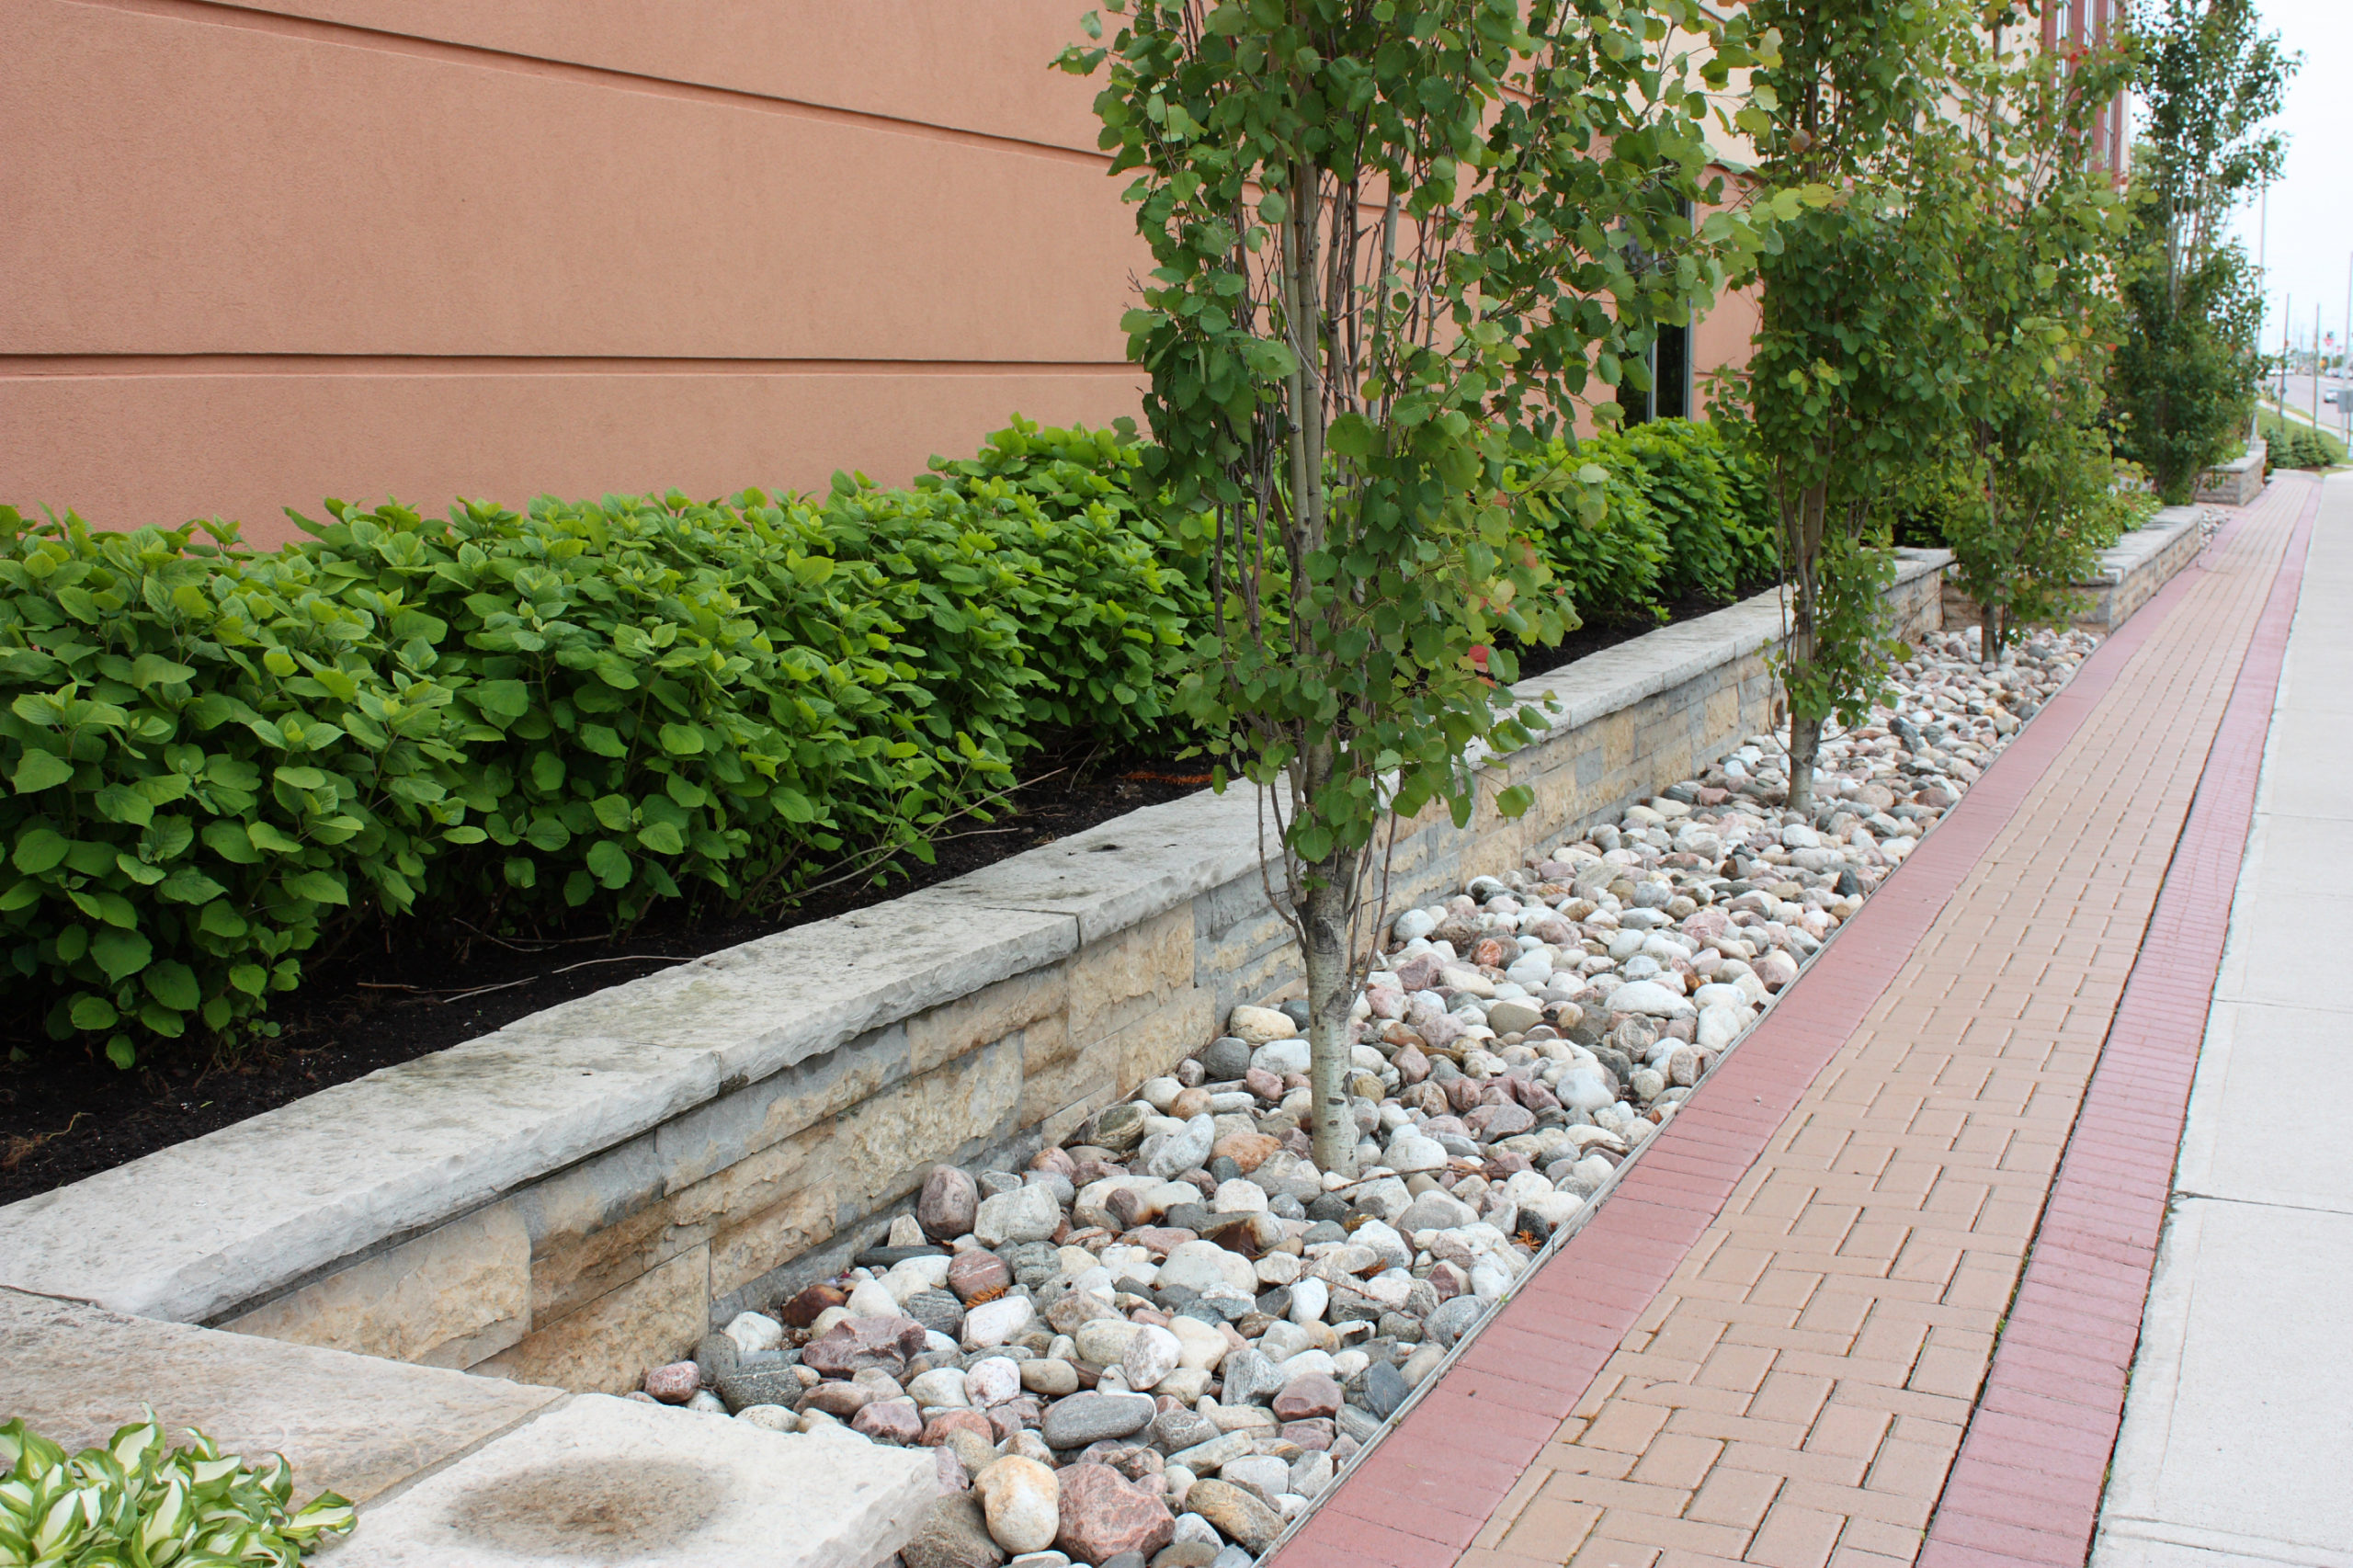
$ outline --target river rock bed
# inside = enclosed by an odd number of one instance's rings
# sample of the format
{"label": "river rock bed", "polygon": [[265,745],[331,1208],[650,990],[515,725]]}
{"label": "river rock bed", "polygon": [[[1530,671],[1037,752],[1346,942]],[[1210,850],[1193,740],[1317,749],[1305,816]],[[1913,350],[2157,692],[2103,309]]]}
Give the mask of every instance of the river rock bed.
{"label": "river rock bed", "polygon": [[934,1450],[943,1494],[901,1558],[904,1568],[1246,1568],[1303,1512],[1694,1087],[2096,644],[2086,632],[2036,632],[1996,670],[1978,667],[1975,631],[1933,636],[1896,672],[1897,703],[1824,744],[1811,815],[1785,812],[1788,759],[1771,736],[1756,736],[1707,772],[1442,902],[1401,913],[1356,1005],[1352,1092],[1360,1176],[1322,1173],[1310,1159],[1303,1004],[1233,1008],[1227,1034],[1015,1171],[931,1170],[911,1213],[876,1235],[853,1269],[708,1335],[690,1359],[651,1370],[639,1395],[819,1440],[920,1445]]}

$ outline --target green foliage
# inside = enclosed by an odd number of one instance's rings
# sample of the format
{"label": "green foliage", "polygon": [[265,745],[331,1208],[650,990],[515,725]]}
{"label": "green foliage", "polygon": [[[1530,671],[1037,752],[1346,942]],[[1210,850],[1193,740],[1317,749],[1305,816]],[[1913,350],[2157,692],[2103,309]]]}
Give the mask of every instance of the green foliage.
{"label": "green foliage", "polygon": [[1731,602],[1741,588],[1771,582],[1776,574],[1775,539],[1761,484],[1747,460],[1711,426],[1680,420],[1662,420],[1585,438],[1573,449],[1556,437],[1540,460],[1515,468],[1508,478],[1518,517],[1580,619],[1619,621],[1665,617],[1669,606],[1695,595],[1718,603]]}
{"label": "green foliage", "polygon": [[1965,228],[1940,187],[1949,170],[1972,154],[1946,108],[1956,61],[1985,18],[1978,6],[1949,0],[1752,0],[1747,17],[1781,38],[1780,60],[1751,80],[1763,197],[1788,210],[1760,267],[1765,289],[1750,364],[1718,407],[1767,474],[1775,500],[1790,600],[1790,631],[1778,659],[1790,714],[1791,808],[1807,809],[1822,723],[1834,713],[1854,722],[1881,690],[1894,646],[1885,635],[1878,588],[1891,574],[1887,514],[1915,465],[1957,429],[1970,345],[1969,324],[1953,308],[1953,262]]}
{"label": "green foliage", "polygon": [[1499,494],[1597,372],[1607,388],[1656,335],[1721,285],[1748,231],[1730,216],[1696,230],[1685,213],[1711,200],[1703,93],[1747,61],[1744,31],[1689,0],[1453,0],[1404,7],[1384,0],[1136,0],[1108,49],[1070,51],[1069,69],[1111,68],[1096,108],[1156,265],[1127,322],[1131,358],[1151,373],[1152,476],[1181,511],[1210,516],[1213,624],[1179,698],[1218,767],[1277,790],[1286,892],[1307,968],[1319,1162],[1352,1169],[1355,1134],[1336,1108],[1368,849],[1383,817],[1440,801],[1466,822],[1476,800],[1468,747],[1520,745],[1539,716],[1514,710],[1509,641],[1553,642],[1566,622]]}
{"label": "green foliage", "polygon": [[2280,419],[2278,415],[2267,412],[2262,417],[2261,429],[2268,447],[2268,468],[2327,469],[2345,462],[2347,448],[2340,438],[2303,424]]}
{"label": "green foliage", "polygon": [[1771,580],[1779,570],[1775,529],[1763,506],[1764,490],[1745,455],[1728,448],[1715,427],[1685,420],[1656,420],[1586,443],[1586,450],[1618,444],[1641,465],[1643,496],[1664,530],[1667,550],[1661,580],[1663,594],[1672,601],[1696,595],[1717,603],[1730,602],[1743,586]]}
{"label": "green foliage", "polygon": [[[696,883],[732,898],[786,871],[797,858],[852,842],[904,842],[1008,765],[989,715],[946,711],[937,691],[919,680],[901,637],[913,621],[913,591],[871,565],[834,560],[824,528],[809,507],[747,491],[729,503],[692,504],[681,496],[535,503],[528,516],[477,502],[431,522],[392,504],[367,513],[335,503],[313,543],[295,546],[355,606],[379,619],[421,617],[401,654],[457,691],[466,765],[448,780],[444,841],[462,848],[444,886],[492,907],[597,903],[624,924]],[[995,645],[1005,670],[1018,669],[1017,640],[1000,615]]]}
{"label": "green foliage", "polygon": [[0,802],[0,915],[15,991],[38,996],[52,1036],[94,1036],[125,1066],[141,1037],[179,1038],[195,1023],[216,1032],[258,1012],[268,992],[290,989],[324,924],[360,899],[394,913],[413,905],[440,844],[463,718],[449,684],[394,649],[427,629],[397,608],[374,615],[347,601],[341,583],[305,555],[256,556],[236,550],[224,530],[96,534],[75,518],[34,528],[0,507],[0,764],[14,788]]}
{"label": "green foliage", "polygon": [[1558,437],[1549,442],[1540,460],[1507,472],[1506,489],[1514,495],[1514,511],[1549,572],[1554,589],[1579,621],[1665,619],[1659,590],[1670,551],[1666,532],[1646,494],[1647,470],[1623,445],[1599,436],[1572,446]]}
{"label": "green foliage", "polygon": [[2132,245],[2121,284],[2129,324],[2114,360],[2109,397],[2122,427],[2121,449],[2147,469],[2161,496],[2171,505],[2188,502],[2200,473],[2239,452],[2260,369],[2261,289],[2244,248],[2224,237],[2229,218],[2258,187],[2279,177],[2286,153],[2282,136],[2268,128],[2300,59],[2282,51],[2278,35],[2262,33],[2256,0],[2154,0],[2131,17],[2141,60],[2134,85],[2144,107],[2143,138],[2134,153]]}
{"label": "green foliage", "polygon": [[1949,274],[1954,313],[1966,325],[1966,350],[1957,369],[1961,418],[1953,444],[1944,530],[1961,586],[1984,607],[1984,658],[1992,663],[2018,626],[2063,620],[2076,603],[2071,588],[2130,522],[2140,504],[2138,475],[2112,459],[2099,399],[2108,344],[2119,335],[2114,261],[2125,231],[2124,213],[2105,169],[2080,153],[2096,140],[2102,113],[2129,83],[2132,62],[2123,51],[2086,48],[2062,61],[2026,33],[2023,47],[2006,53],[1984,43],[1959,54],[1952,90],[1968,132],[1968,154],[1943,167],[1933,199],[1949,203],[1959,234]]}
{"label": "green foliage", "polygon": [[293,1568],[324,1539],[351,1530],[356,1514],[347,1499],[324,1492],[298,1510],[291,1510],[292,1473],[285,1459],[273,1453],[251,1467],[236,1456],[223,1457],[201,1433],[190,1432],[188,1445],[169,1447],[151,1410],[147,1421],[119,1428],[108,1443],[71,1456],[16,1418],[0,1429],[0,1568],[249,1568],[259,1563]]}
{"label": "green foliage", "polygon": [[2242,452],[2263,360],[2256,342],[2262,314],[2261,291],[2250,260],[2236,244],[2221,246],[2194,266],[2184,264],[2168,276],[2162,265],[2165,252],[2145,243],[2129,258],[2121,287],[2130,325],[2114,356],[2109,395],[2120,429],[2119,447],[2149,472],[2162,499],[2173,506],[2191,500],[2200,473]]}
{"label": "green foliage", "polygon": [[625,926],[665,898],[706,896],[741,908],[772,903],[845,855],[930,858],[929,840],[950,816],[979,810],[1053,730],[1168,750],[1183,744],[1175,695],[1207,601],[1205,563],[1136,483],[1142,462],[1131,432],[1049,431],[1017,421],[979,454],[898,492],[844,478],[824,497],[540,499],[525,513],[473,503],[431,520],[392,502],[368,511],[335,501],[297,545],[256,554],[218,525],[117,535],[0,514],[0,940],[13,987],[37,996],[51,1036],[97,1041],[122,1066],[156,1040],[235,1038],[259,1028],[267,997],[298,983],[302,956],[350,922],[454,906],[478,923],[581,910]]}
{"label": "green foliage", "polygon": [[1989,663],[2023,627],[2065,624],[2083,603],[2071,585],[2089,578],[2102,551],[2153,514],[2155,500],[2140,482],[2137,469],[2112,458],[2101,431],[2088,421],[2060,419],[2040,423],[2027,437],[2004,444],[1997,472],[1989,460],[1971,455],[1939,474],[1923,509],[1935,527],[1938,543],[1954,552],[1951,579],[1985,611]]}
{"label": "green foliage", "polygon": [[1021,631],[1033,679],[1024,698],[1031,725],[1097,730],[1122,744],[1170,745],[1186,733],[1174,721],[1176,688],[1189,662],[1189,639],[1208,619],[1207,560],[1198,522],[1170,512],[1144,475],[1143,452],[1128,420],[1104,431],[1045,429],[1018,419],[969,460],[933,461],[934,472],[918,480],[918,494],[936,488],[970,505],[965,528],[983,531],[1009,574],[996,600],[1012,613]]}

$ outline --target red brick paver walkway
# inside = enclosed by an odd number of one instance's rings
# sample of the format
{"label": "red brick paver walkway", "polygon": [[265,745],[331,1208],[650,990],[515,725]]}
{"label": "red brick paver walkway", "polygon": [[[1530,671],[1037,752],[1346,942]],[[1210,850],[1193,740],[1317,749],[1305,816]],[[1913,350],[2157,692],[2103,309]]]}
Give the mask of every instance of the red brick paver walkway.
{"label": "red brick paver walkway", "polygon": [[[1784,1568],[1915,1562],[1951,1472],[1958,1512],[2031,1505],[2073,1518],[2082,1463],[2045,1499],[1999,1463],[2006,1433],[1982,1427],[1955,1470],[2025,1263],[2119,1008],[2311,485],[2285,481],[2102,647],[1637,1160],[1594,1217],[1518,1293],[1279,1557],[1279,1568],[1363,1562],[1413,1568],[1751,1562]],[[2028,1285],[2060,1304],[2088,1267],[2111,1294],[2137,1265],[2130,1312],[2092,1337],[2094,1361],[2127,1365],[2148,1264],[2139,1253],[2070,1258],[2049,1236]],[[2177,1130],[2137,1101],[2069,1156],[2079,1214],[2097,1212],[2107,1173],[2091,1168],[2126,1128],[2161,1194]],[[2003,1370],[2021,1401],[2053,1369],[2026,1343],[2005,1343]],[[2061,1389],[2086,1410],[2103,1404],[2097,1390]],[[2203,848],[2238,854],[2223,823]]]}

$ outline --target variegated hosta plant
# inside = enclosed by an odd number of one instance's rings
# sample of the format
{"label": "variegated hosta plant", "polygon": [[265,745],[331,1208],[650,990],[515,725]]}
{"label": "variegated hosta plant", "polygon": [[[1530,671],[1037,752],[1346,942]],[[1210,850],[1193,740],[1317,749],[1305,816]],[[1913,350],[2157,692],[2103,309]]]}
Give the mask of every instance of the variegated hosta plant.
{"label": "variegated hosta plant", "polygon": [[354,1522],[354,1507],[341,1496],[326,1492],[291,1513],[292,1468],[275,1453],[249,1466],[240,1456],[222,1456],[204,1435],[191,1430],[187,1447],[169,1447],[151,1408],[147,1421],[119,1428],[109,1443],[73,1456],[15,1419],[0,1427],[0,1568],[224,1568],[228,1565],[274,1564],[290,1568],[324,1536],[347,1531]]}

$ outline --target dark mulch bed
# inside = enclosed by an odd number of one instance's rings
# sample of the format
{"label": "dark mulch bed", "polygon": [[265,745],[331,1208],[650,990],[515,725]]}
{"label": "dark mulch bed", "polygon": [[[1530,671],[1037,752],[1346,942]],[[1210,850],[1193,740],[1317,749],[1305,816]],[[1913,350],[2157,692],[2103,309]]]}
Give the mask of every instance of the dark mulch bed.
{"label": "dark mulch bed", "polygon": [[[1142,807],[1184,797],[1208,781],[1202,763],[1070,755],[1030,765],[1042,774],[1000,804],[994,821],[940,842],[935,865],[904,864],[888,881],[851,881],[813,892],[785,912],[733,920],[678,910],[649,919],[620,941],[604,928],[489,934],[452,920],[418,920],[382,929],[313,971],[302,988],[272,1005],[282,1032],[225,1061],[158,1059],[129,1072],[25,1031],[46,1009],[28,1006],[0,1039],[25,1051],[28,1061],[0,1066],[0,1205],[33,1196],[236,1122],[318,1090],[480,1036],[534,1012],[710,951],[855,910],[966,873]],[[1521,662],[1524,679],[1655,629],[1646,622],[1586,625],[1554,650],[1535,649]],[[1677,621],[1722,607],[1697,599],[1672,608]]]}

